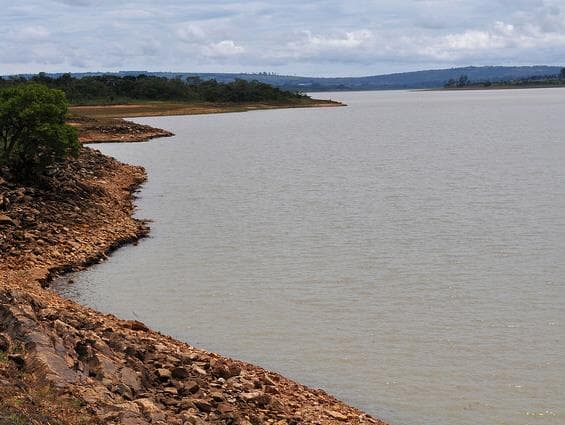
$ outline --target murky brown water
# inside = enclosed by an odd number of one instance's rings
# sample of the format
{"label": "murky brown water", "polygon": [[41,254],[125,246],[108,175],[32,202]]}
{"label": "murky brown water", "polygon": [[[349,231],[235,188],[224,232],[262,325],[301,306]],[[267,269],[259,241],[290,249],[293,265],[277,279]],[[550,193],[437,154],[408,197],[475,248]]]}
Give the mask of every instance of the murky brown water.
{"label": "murky brown water", "polygon": [[150,178],[140,195],[138,216],[153,219],[152,237],[136,247],[122,248],[108,261],[74,277],[76,284],[59,287],[63,293],[98,309],[141,320],[158,329],[202,347],[265,366],[310,385],[320,387],[373,414],[400,425],[503,424],[559,425],[565,423],[565,89],[511,91],[338,93],[330,96],[348,102],[349,108],[268,111],[210,116],[147,118],[138,121],[174,131],[178,136],[145,144],[99,146],[106,153],[147,168]]}

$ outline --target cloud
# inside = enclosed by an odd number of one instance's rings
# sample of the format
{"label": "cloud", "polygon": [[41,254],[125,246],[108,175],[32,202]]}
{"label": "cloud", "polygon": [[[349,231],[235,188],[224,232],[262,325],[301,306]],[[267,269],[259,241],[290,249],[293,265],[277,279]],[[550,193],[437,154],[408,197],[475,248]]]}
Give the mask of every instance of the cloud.
{"label": "cloud", "polygon": [[57,3],[66,4],[64,5],[73,6],[83,7],[88,6],[92,6],[100,4],[102,2],[99,0],[53,0]]}
{"label": "cloud", "polygon": [[212,58],[227,58],[235,56],[239,56],[245,52],[245,48],[239,45],[232,40],[223,40],[217,43],[213,43],[209,44],[203,48],[203,52],[205,56]]}
{"label": "cloud", "polygon": [[180,40],[191,43],[191,42],[195,42],[206,38],[207,33],[200,25],[192,23],[188,23],[176,29],[175,33]]}
{"label": "cloud", "polygon": [[337,49],[340,50],[345,50],[356,49],[363,46],[366,42],[370,41],[373,35],[371,31],[367,30],[359,30],[357,31],[345,32],[341,35],[337,36],[313,35],[310,31],[305,31],[306,38],[306,42],[302,44],[302,47],[313,50],[320,50],[320,51]]}
{"label": "cloud", "polygon": [[8,32],[7,37],[8,39],[17,41],[22,42],[28,42],[48,39],[50,35],[50,31],[43,26],[39,25],[35,26],[27,26]]}
{"label": "cloud", "polygon": [[107,70],[132,69],[194,71],[274,71],[291,74],[344,75],[366,75],[416,69],[475,64],[565,64],[565,6],[562,0],[425,0],[399,1],[385,0],[377,2],[325,0],[289,0],[282,2],[271,0],[220,0],[212,2],[201,0],[161,0],[130,0],[119,3],[109,0],[28,0],[24,3],[1,0],[0,37],[3,41],[0,65],[3,73],[17,72]]}

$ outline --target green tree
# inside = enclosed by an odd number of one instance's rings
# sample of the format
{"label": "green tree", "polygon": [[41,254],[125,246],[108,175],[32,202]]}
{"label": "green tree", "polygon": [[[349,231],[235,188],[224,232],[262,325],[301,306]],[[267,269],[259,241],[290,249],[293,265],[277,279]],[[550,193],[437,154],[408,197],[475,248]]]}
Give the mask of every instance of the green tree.
{"label": "green tree", "polygon": [[565,68],[562,68],[560,71],[559,77],[561,80],[565,80]]}
{"label": "green tree", "polygon": [[465,87],[469,85],[470,83],[469,79],[467,75],[461,75],[458,80],[457,83],[457,87]]}
{"label": "green tree", "polygon": [[71,155],[77,155],[79,147],[76,130],[65,124],[65,118],[67,111],[67,102],[63,91],[50,89],[42,85],[31,83],[14,86],[0,91],[0,163],[9,166],[19,177],[30,178],[44,171],[46,167]]}

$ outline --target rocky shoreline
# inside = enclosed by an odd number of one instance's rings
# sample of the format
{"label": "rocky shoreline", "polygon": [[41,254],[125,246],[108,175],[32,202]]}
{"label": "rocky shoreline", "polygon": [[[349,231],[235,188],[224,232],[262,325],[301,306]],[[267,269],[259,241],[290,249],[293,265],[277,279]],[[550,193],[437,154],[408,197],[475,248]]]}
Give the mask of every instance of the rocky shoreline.
{"label": "rocky shoreline", "polygon": [[76,128],[78,133],[81,144],[108,143],[117,143],[144,142],[156,137],[169,137],[174,135],[171,132],[145,125],[139,124],[119,118],[95,118],[82,115],[82,116],[73,115],[67,121],[68,124]]}
{"label": "rocky shoreline", "polygon": [[[61,297],[47,288],[50,279],[56,274],[71,270],[77,270],[104,259],[111,251],[124,244],[134,242],[148,234],[148,223],[133,218],[135,192],[146,177],[143,168],[123,164],[92,149],[83,147],[79,158],[68,161],[56,169],[39,187],[28,187],[12,183],[6,170],[0,171],[0,424],[24,423],[37,424],[115,424],[132,425],[157,424],[335,424],[385,424],[321,391],[310,389],[267,370],[196,348],[149,329],[142,322],[121,320],[111,315],[106,315]],[[141,140],[157,131],[149,127],[136,136]]]}

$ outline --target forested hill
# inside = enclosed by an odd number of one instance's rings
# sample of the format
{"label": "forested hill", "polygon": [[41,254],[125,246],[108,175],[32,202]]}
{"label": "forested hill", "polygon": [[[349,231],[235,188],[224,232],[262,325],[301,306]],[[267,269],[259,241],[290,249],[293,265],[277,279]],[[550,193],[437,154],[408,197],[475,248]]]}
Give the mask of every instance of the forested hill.
{"label": "forested hill", "polygon": [[206,80],[196,77],[182,77],[169,78],[153,75],[92,75],[76,77],[68,73],[56,76],[41,73],[27,78],[23,76],[4,78],[0,78],[0,89],[26,84],[31,81],[51,88],[62,90],[71,104],[129,103],[135,101],[171,101],[184,102],[249,103],[268,102],[293,103],[311,101],[309,97],[303,94],[292,91],[287,91],[256,80],[249,81],[241,79],[225,82],[219,82],[213,79]]}
{"label": "forested hill", "polygon": [[[557,75],[562,67],[556,66],[524,66],[518,67],[488,66],[486,67],[471,67],[421,71],[361,77],[327,78],[292,76],[267,73],[255,73],[251,74],[241,73],[203,73],[169,72],[124,71],[113,74],[120,76],[136,76],[141,74],[171,78],[179,76],[183,78],[191,76],[198,77],[204,80],[215,80],[221,83],[231,82],[237,79],[250,81],[255,80],[275,86],[284,90],[309,92],[320,91],[353,90],[413,89],[424,88],[436,88],[443,87],[449,80],[458,78],[462,75],[466,75],[470,80],[477,82],[484,81],[493,82],[515,80],[545,75]],[[102,73],[72,74],[76,77],[102,75]],[[48,74],[52,76],[58,76],[62,74]]]}
{"label": "forested hill", "polygon": [[[458,78],[462,75],[466,75],[471,81],[488,81],[492,82],[514,80],[543,75],[554,75],[560,72],[561,67],[545,66],[519,67],[509,67],[497,66],[495,67],[470,67],[420,71],[361,77],[324,78],[292,76],[286,76],[266,73],[260,74],[185,74],[189,75],[196,75],[204,79],[212,78],[221,81],[230,81],[235,78],[246,79],[255,79],[286,90],[295,90],[311,92],[320,91],[363,90],[410,89],[429,88],[436,88],[443,87],[449,80]],[[177,75],[164,73],[163,75]]]}

